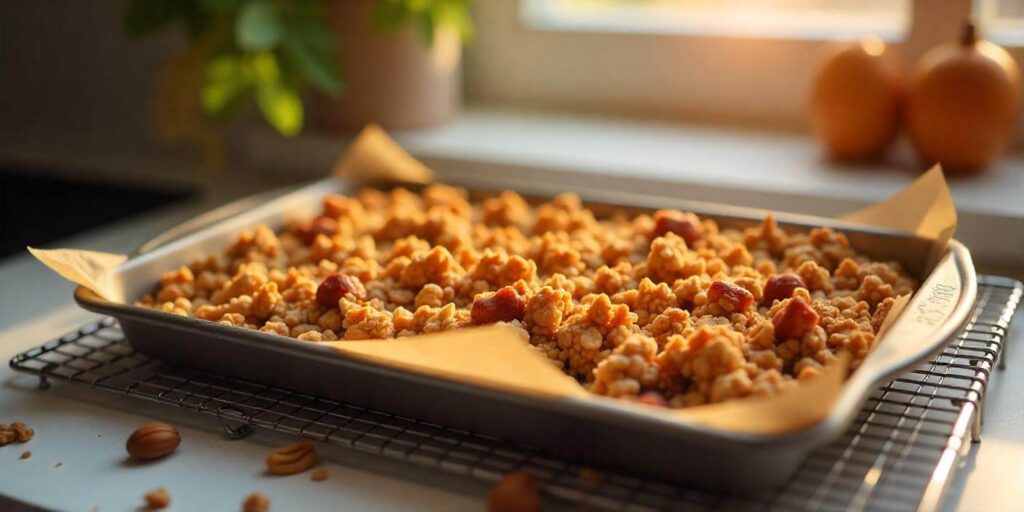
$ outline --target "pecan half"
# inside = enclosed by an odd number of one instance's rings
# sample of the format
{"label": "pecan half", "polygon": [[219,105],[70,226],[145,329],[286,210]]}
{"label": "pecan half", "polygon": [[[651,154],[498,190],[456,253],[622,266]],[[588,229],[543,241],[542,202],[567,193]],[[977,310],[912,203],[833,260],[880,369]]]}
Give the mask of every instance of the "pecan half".
{"label": "pecan half", "polygon": [[300,441],[280,447],[270,452],[266,458],[266,465],[269,472],[280,475],[288,475],[300,473],[312,467],[317,462],[317,455],[313,444],[308,441]]}
{"label": "pecan half", "polygon": [[152,460],[164,457],[173,452],[180,444],[180,435],[176,428],[168,424],[155,422],[143,425],[133,432],[126,443],[126,448],[130,456],[138,460]]}

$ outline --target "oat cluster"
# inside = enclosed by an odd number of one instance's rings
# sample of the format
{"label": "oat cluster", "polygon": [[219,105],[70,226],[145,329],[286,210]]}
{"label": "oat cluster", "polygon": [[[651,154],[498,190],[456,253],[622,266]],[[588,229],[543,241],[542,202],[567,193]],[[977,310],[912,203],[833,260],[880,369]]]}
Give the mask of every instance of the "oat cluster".
{"label": "oat cluster", "polygon": [[399,188],[387,192],[366,188],[353,197],[326,195],[319,217],[292,221],[278,234],[263,225],[243,232],[224,250],[164,274],[156,291],[139,302],[145,307],[312,342],[394,338],[500,322],[517,328],[523,340],[594,393],[662,406],[683,407],[776,393],[814,376],[841,352],[850,353],[855,365],[867,355],[896,296],[912,292],[917,284],[894,262],[877,262],[855,251],[843,234],[824,228],[788,233],[770,217],[746,230],[722,229],[712,220],[672,209],[634,216],[621,210],[599,218],[570,192],[533,207],[511,190],[471,203],[465,190],[434,184],[418,194]]}
{"label": "oat cluster", "polygon": [[[35,431],[22,421],[15,421],[9,425],[0,423],[0,447],[13,443],[26,443],[34,437]],[[24,456],[21,458],[29,458]]]}

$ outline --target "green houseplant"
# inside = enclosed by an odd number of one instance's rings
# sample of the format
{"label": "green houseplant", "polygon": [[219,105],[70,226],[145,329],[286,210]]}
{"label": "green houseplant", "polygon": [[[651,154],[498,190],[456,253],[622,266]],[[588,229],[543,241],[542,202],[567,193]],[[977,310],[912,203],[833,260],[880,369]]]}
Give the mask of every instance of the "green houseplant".
{"label": "green houseplant", "polygon": [[168,60],[157,80],[155,114],[158,131],[166,140],[193,139],[210,148],[217,144],[218,135],[205,120],[225,120],[254,103],[263,117],[280,135],[293,136],[301,132],[306,116],[302,95],[308,88],[328,96],[338,96],[346,91],[346,81],[337,54],[337,28],[327,13],[341,4],[372,2],[370,19],[358,20],[380,31],[392,31],[407,25],[415,26],[424,45],[432,45],[440,28],[455,28],[464,39],[471,35],[472,27],[468,12],[469,0],[130,0],[123,14],[123,26],[128,36],[145,36],[169,30],[177,30],[186,37],[187,45],[180,54]]}

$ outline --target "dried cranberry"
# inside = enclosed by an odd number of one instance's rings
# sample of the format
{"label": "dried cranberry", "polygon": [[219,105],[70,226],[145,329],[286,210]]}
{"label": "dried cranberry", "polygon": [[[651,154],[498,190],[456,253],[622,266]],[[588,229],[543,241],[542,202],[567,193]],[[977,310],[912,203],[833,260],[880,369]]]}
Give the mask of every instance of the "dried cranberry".
{"label": "dried cranberry", "polygon": [[365,295],[365,289],[360,281],[356,278],[339,273],[330,273],[318,287],[316,293],[316,299],[319,304],[326,308],[337,308],[339,300],[347,294],[351,293],[355,298],[363,298]]}
{"label": "dried cranberry", "polygon": [[320,234],[331,237],[338,233],[338,225],[334,218],[326,217],[318,217],[310,221],[308,221],[300,225],[297,230],[297,234],[301,238],[308,244],[313,242]]}
{"label": "dried cranberry", "polygon": [[693,213],[686,213],[676,210],[659,210],[654,214],[655,227],[653,233],[655,237],[671,232],[679,236],[684,239],[687,245],[691,245],[702,238],[702,234],[703,228],[698,218]]}
{"label": "dried cranberry", "polygon": [[713,303],[719,303],[724,300],[732,305],[731,311],[742,313],[748,309],[753,303],[753,295],[743,287],[727,281],[716,280],[711,285],[707,293],[709,300]]}
{"label": "dried cranberry", "polygon": [[501,321],[508,322],[514,320],[520,320],[524,317],[526,309],[526,302],[513,287],[507,286],[500,289],[491,295],[478,297],[473,303],[471,311],[471,318],[474,324],[487,324]]}
{"label": "dried cranberry", "polygon": [[664,396],[659,391],[649,391],[642,393],[635,398],[635,401],[642,404],[659,407],[668,407],[668,403]]}
{"label": "dried cranberry", "polygon": [[796,288],[807,288],[801,277],[795,274],[789,273],[772,275],[766,282],[762,298],[763,304],[770,305],[775,301],[790,298]]}
{"label": "dried cranberry", "polygon": [[798,338],[813,328],[819,320],[819,316],[807,302],[800,298],[796,298],[791,300],[784,309],[776,313],[772,320],[774,328],[775,338],[780,341],[789,339]]}

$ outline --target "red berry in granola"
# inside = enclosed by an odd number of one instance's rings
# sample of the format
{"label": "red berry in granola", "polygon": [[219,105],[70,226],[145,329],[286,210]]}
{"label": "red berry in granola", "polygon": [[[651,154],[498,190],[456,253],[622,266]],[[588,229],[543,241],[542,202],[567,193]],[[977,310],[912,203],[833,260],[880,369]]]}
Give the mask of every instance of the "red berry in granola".
{"label": "red berry in granola", "polygon": [[365,295],[365,289],[360,281],[356,278],[339,273],[330,273],[318,287],[316,293],[316,299],[319,304],[326,308],[337,308],[339,300],[347,294],[351,294],[357,298],[363,298]]}
{"label": "red berry in granola", "polygon": [[337,223],[333,218],[321,216],[300,225],[297,230],[297,235],[308,244],[313,242],[320,234],[331,237],[338,233],[338,227]]}
{"label": "red berry in granola", "polygon": [[487,324],[502,321],[507,322],[523,319],[526,311],[526,302],[512,286],[505,286],[489,296],[484,295],[477,297],[472,306],[471,313],[471,318],[474,324]]}
{"label": "red berry in granola", "polygon": [[654,214],[655,227],[653,233],[655,237],[671,232],[679,236],[685,240],[688,246],[701,239],[703,234],[703,227],[696,215],[675,210],[659,210]]}
{"label": "red berry in granola", "polygon": [[806,285],[800,276],[792,273],[784,273],[771,276],[767,280],[764,289],[762,300],[765,305],[770,305],[775,301],[790,298],[796,288],[806,288]]}
{"label": "red berry in granola", "polygon": [[753,303],[753,295],[746,289],[736,284],[727,281],[715,280],[711,285],[707,293],[710,302],[719,304],[728,311],[741,313],[747,310]]}
{"label": "red berry in granola", "polygon": [[668,407],[668,403],[663,394],[657,391],[649,391],[642,393],[636,397],[635,401],[642,404],[659,407]]}

